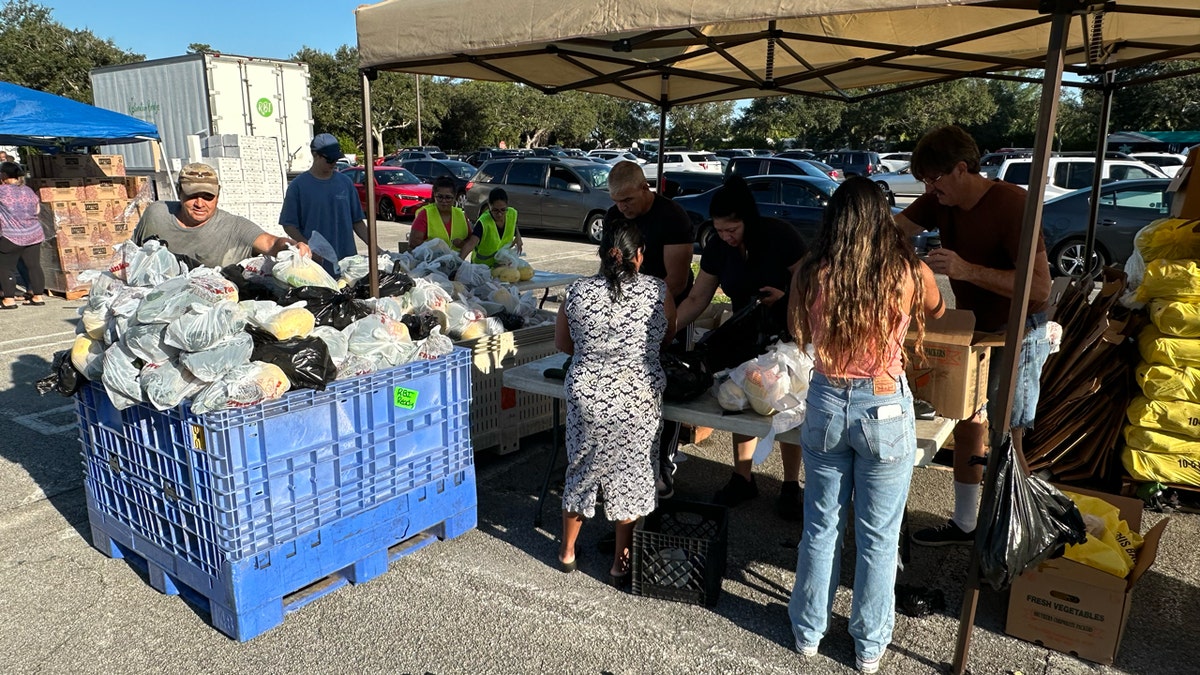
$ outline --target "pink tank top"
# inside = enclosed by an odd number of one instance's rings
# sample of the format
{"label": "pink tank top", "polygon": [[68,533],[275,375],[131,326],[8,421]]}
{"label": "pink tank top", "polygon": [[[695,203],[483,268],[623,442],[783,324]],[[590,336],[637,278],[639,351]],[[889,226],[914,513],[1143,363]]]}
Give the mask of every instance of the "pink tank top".
{"label": "pink tank top", "polygon": [[[832,367],[822,362],[819,356],[815,359],[814,368],[827,377],[851,379],[863,378],[872,379],[876,377],[886,375],[898,377],[904,373],[903,356],[903,343],[911,318],[909,314],[900,316],[888,338],[888,345],[883,363],[878,363],[873,342],[862,347],[849,362],[843,372],[832,372]],[[823,294],[818,290],[813,306],[810,308],[809,319],[810,334],[814,345],[820,344],[824,337],[824,326],[815,325],[811,318],[820,314],[823,307]]]}

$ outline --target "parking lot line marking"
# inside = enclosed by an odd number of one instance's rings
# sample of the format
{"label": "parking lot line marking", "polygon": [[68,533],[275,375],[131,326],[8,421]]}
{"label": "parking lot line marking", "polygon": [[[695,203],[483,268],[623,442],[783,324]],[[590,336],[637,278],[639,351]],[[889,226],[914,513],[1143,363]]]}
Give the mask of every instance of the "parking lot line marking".
{"label": "parking lot line marking", "polygon": [[31,336],[0,341],[0,345],[4,345],[18,342],[51,337],[57,337],[65,335],[75,335],[75,330],[48,334],[40,334]]}
{"label": "parking lot line marking", "polygon": [[73,343],[75,339],[60,340],[37,344],[6,350],[0,351],[0,355],[16,353],[30,353],[42,348],[65,345]]}
{"label": "parking lot line marking", "polygon": [[78,422],[73,422],[62,425],[54,425],[41,418],[50,415],[58,414],[68,411],[75,411],[74,403],[38,412],[14,417],[13,421],[43,435],[55,435],[69,432],[78,429]]}

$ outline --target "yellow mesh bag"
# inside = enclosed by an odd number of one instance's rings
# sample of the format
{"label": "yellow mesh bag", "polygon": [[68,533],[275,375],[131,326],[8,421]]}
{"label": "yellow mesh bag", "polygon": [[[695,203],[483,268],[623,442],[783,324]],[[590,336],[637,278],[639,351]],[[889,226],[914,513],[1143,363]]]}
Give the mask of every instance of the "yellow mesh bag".
{"label": "yellow mesh bag", "polygon": [[1195,338],[1200,337],[1200,304],[1177,299],[1157,298],[1150,302],[1150,317],[1155,326],[1164,334],[1180,337]]}
{"label": "yellow mesh bag", "polygon": [[1139,232],[1135,238],[1135,245],[1145,261],[1152,261],[1162,259],[1176,260],[1200,258],[1200,220],[1189,220],[1174,218],[1158,219]]}
{"label": "yellow mesh bag", "polygon": [[1200,402],[1200,368],[1186,367],[1174,367],[1141,363],[1136,372],[1136,379],[1143,392],[1148,398],[1163,401],[1183,401]]}
{"label": "yellow mesh bag", "polygon": [[1145,274],[1137,292],[1137,299],[1144,304],[1154,298],[1178,296],[1200,296],[1200,268],[1195,260],[1177,260],[1159,259],[1147,262]]}
{"label": "yellow mesh bag", "polygon": [[1172,366],[1176,367],[1195,366],[1200,366],[1200,339],[1182,338],[1165,335],[1155,327],[1151,325],[1144,328],[1138,337],[1139,352],[1146,363]]}
{"label": "yellow mesh bag", "polygon": [[1164,402],[1152,400],[1144,396],[1137,396],[1127,409],[1127,419],[1131,424],[1149,429],[1155,429],[1192,438],[1200,438],[1200,404],[1183,401]]}
{"label": "yellow mesh bag", "polygon": [[1122,452],[1122,462],[1126,470],[1135,480],[1160,482],[1200,487],[1200,442],[1168,433],[1128,425],[1125,429],[1126,447]]}

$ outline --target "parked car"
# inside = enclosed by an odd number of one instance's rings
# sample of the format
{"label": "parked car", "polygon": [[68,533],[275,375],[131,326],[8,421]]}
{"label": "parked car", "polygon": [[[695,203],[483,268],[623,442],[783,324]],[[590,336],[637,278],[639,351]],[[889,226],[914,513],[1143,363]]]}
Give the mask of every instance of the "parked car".
{"label": "parked car", "polygon": [[713,152],[716,156],[726,158],[753,156],[753,153],[747,149],[721,149]]}
{"label": "parked car", "polygon": [[587,158],[599,158],[611,164],[615,164],[620,161],[633,161],[642,165],[646,161],[638,157],[631,152],[626,150],[610,149],[595,149],[587,152]]}
{"label": "parked car", "polygon": [[996,177],[1000,168],[1006,160],[1014,158],[1023,158],[1032,157],[1032,149],[1027,149],[1021,150],[1008,150],[984,154],[980,159],[980,173],[991,180]]}
{"label": "parked car", "polygon": [[879,153],[868,151],[840,150],[817,153],[817,159],[842,171],[845,177],[858,175],[870,177],[874,174],[886,172],[882,169]]}
{"label": "parked car", "polygon": [[[820,229],[824,207],[838,186],[836,182],[824,177],[815,177],[803,175],[765,175],[748,177],[746,181],[763,216],[778,218],[795,226],[805,243],[811,245]],[[688,214],[696,228],[698,244],[702,249],[715,234],[709,215],[709,210],[715,189],[700,194],[680,197],[675,200]]]}
{"label": "parked car", "polygon": [[612,166],[589,161],[566,158],[524,158],[495,160],[484,163],[466,185],[469,218],[477,217],[486,207],[487,196],[494,187],[503,187],[509,196],[508,204],[519,212],[519,223],[522,230],[542,229],[584,233],[592,242],[599,242],[603,227],[603,216],[613,204],[608,191],[608,175]]}
{"label": "parked car", "polygon": [[[1044,189],[1044,199],[1050,199],[1078,189],[1091,187],[1097,163],[1095,157],[1049,157],[1047,184]],[[1166,174],[1138,160],[1106,159],[1102,163],[1102,182],[1157,178],[1165,178]],[[1017,158],[1006,160],[995,177],[1028,189],[1032,166],[1032,158]]]}
{"label": "parked car", "polygon": [[779,158],[798,159],[816,159],[816,154],[812,152],[804,150],[788,150],[775,154],[774,156]]}
{"label": "parked car", "polygon": [[886,191],[897,196],[919,196],[925,193],[925,184],[913,176],[909,166],[899,171],[888,173],[876,174],[870,177]]}
{"label": "parked car", "polygon": [[1185,155],[1169,153],[1143,152],[1145,153],[1132,153],[1131,157],[1155,167],[1171,178],[1175,177],[1186,161],[1187,157]]}
{"label": "parked car", "polygon": [[[810,160],[792,159],[773,157],[768,158],[756,157],[739,157],[731,159],[726,175],[737,175],[745,177],[759,175],[773,174],[784,175],[803,175],[840,181],[843,177],[841,172],[826,164]],[[830,175],[831,170],[837,175]]]}
{"label": "parked car", "polygon": [[[721,163],[715,154],[704,151],[667,151],[664,155],[663,171],[692,171],[722,173]],[[657,176],[657,157],[647,161],[643,168],[647,179],[653,181]]]}
{"label": "parked car", "polygon": [[[682,196],[698,194],[719,186],[724,182],[724,175],[708,172],[685,172],[669,171],[664,173],[667,183],[667,191],[663,195],[673,199]],[[651,183],[651,188],[655,189],[655,184]]]}
{"label": "parked car", "polygon": [[774,155],[774,151],[771,150],[771,149],[757,148],[752,150],[753,155],[761,157],[768,157]]}
{"label": "parked car", "polygon": [[449,160],[415,159],[401,162],[400,166],[412,172],[424,182],[432,184],[435,179],[442,176],[449,176],[456,182],[456,205],[462,208],[466,206],[466,188],[468,180],[475,174],[477,168],[465,162]]}
{"label": "parked car", "polygon": [[[1093,265],[1100,267],[1115,263],[1123,264],[1132,253],[1134,237],[1139,230],[1155,220],[1165,217],[1169,210],[1170,193],[1165,191],[1171,180],[1163,178],[1120,181],[1101,186]],[[1088,187],[1049,200],[1043,205],[1042,228],[1052,273],[1056,275],[1072,275],[1085,271],[1084,252],[1092,193],[1092,189]]]}
{"label": "parked car", "polygon": [[888,153],[880,155],[881,166],[885,172],[895,172],[900,171],[909,166],[911,162],[911,153],[905,152],[900,153]]}
{"label": "parked car", "polygon": [[[432,196],[432,187],[403,167],[372,167],[376,184],[375,189],[377,201],[377,217],[382,220],[396,221],[400,218],[408,218],[414,216],[416,210],[430,201]],[[360,166],[347,168],[341,171],[353,181],[365,210],[367,206],[367,187],[365,181],[366,169]]]}

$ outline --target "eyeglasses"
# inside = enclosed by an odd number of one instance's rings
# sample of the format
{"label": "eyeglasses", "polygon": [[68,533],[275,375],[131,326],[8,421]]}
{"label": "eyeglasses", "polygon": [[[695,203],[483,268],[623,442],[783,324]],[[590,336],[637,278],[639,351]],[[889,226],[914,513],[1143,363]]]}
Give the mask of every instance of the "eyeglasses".
{"label": "eyeglasses", "polygon": [[434,199],[440,201],[451,201],[455,199],[454,195],[450,194],[434,194]]}
{"label": "eyeglasses", "polygon": [[944,174],[940,174],[935,178],[931,179],[925,178],[921,179],[923,184],[928,187],[932,187],[946,175]]}

